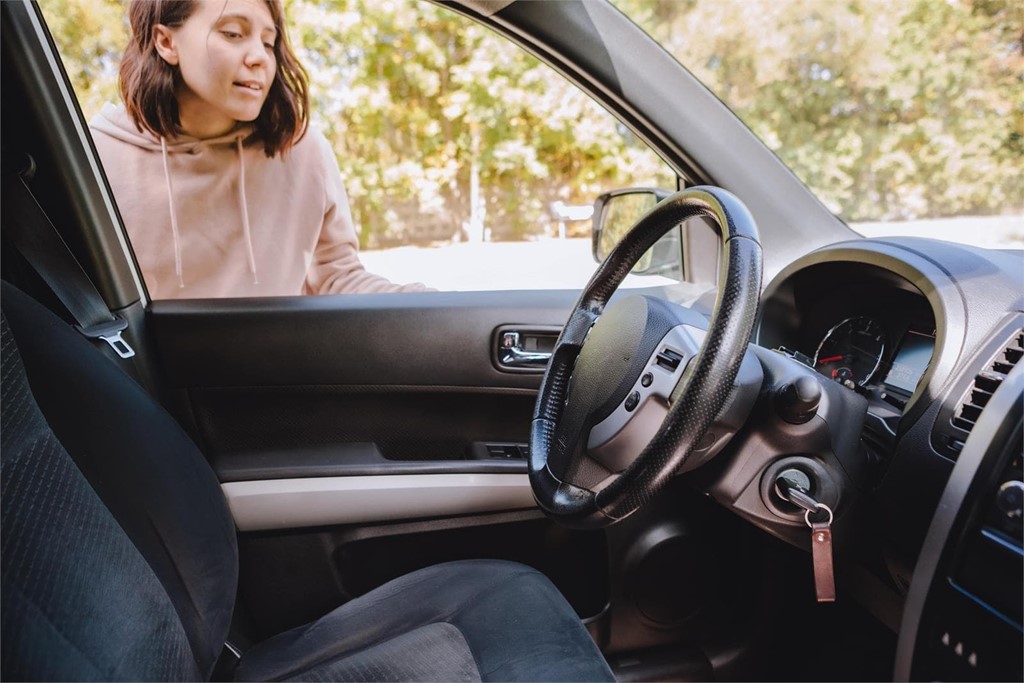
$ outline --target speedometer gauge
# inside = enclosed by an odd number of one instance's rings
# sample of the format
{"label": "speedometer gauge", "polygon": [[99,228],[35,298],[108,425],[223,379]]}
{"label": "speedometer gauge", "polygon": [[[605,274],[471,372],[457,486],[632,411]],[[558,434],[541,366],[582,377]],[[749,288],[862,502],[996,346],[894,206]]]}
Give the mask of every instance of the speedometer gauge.
{"label": "speedometer gauge", "polygon": [[864,385],[875,373],[880,366],[885,349],[886,334],[884,329],[877,321],[865,316],[847,318],[829,330],[819,344],[814,359],[814,368],[820,373],[850,388]]}

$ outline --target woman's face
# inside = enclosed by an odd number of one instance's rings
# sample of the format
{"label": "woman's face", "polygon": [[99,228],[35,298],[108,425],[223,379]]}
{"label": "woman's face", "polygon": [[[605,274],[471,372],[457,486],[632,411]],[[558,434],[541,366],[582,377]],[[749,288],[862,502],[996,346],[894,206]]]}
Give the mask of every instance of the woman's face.
{"label": "woman's face", "polygon": [[196,9],[179,28],[154,27],[157,52],[169,63],[179,66],[182,82],[177,91],[180,119],[185,132],[195,137],[206,138],[228,133],[239,121],[252,121],[257,118],[267,97],[276,72],[276,57],[273,49],[277,39],[277,31],[265,0],[198,0]]}

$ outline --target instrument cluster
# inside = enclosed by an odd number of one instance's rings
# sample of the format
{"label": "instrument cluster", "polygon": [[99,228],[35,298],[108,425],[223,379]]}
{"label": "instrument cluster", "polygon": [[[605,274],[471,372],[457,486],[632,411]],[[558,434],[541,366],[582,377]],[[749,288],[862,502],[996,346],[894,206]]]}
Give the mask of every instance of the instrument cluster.
{"label": "instrument cluster", "polygon": [[764,302],[757,342],[801,361],[821,374],[853,391],[875,396],[902,410],[913,395],[931,362],[937,332],[934,314],[928,300],[909,282],[885,270],[865,264],[827,263],[810,267],[795,274]]}

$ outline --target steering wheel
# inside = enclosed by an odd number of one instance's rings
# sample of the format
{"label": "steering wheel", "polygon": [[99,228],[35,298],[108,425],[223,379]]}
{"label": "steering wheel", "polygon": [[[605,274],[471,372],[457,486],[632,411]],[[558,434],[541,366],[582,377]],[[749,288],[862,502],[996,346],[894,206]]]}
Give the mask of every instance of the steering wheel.
{"label": "steering wheel", "polygon": [[[531,427],[528,467],[532,489],[539,506],[551,517],[570,527],[595,528],[611,525],[632,513],[659,491],[686,462],[727,402],[751,336],[759,299],[762,275],[762,254],[757,228],[751,214],[737,197],[719,188],[701,185],[674,193],[645,214],[604,260],[583,291],[557,341],[540,388]],[[669,230],[695,215],[709,218],[716,224],[721,243],[717,297],[709,324],[699,313],[658,299],[632,295],[606,307],[610,298],[640,258]]]}

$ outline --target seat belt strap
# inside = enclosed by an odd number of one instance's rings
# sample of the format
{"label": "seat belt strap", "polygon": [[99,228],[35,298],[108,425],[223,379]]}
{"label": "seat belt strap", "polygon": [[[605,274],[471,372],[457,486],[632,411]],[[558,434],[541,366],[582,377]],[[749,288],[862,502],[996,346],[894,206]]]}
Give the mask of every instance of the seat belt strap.
{"label": "seat belt strap", "polygon": [[4,194],[6,224],[4,228],[13,245],[50,288],[75,322],[75,329],[87,338],[104,340],[122,359],[132,358],[136,352],[120,335],[128,326],[126,320],[112,313],[82,267],[33,195],[20,172],[16,181],[7,182]]}

